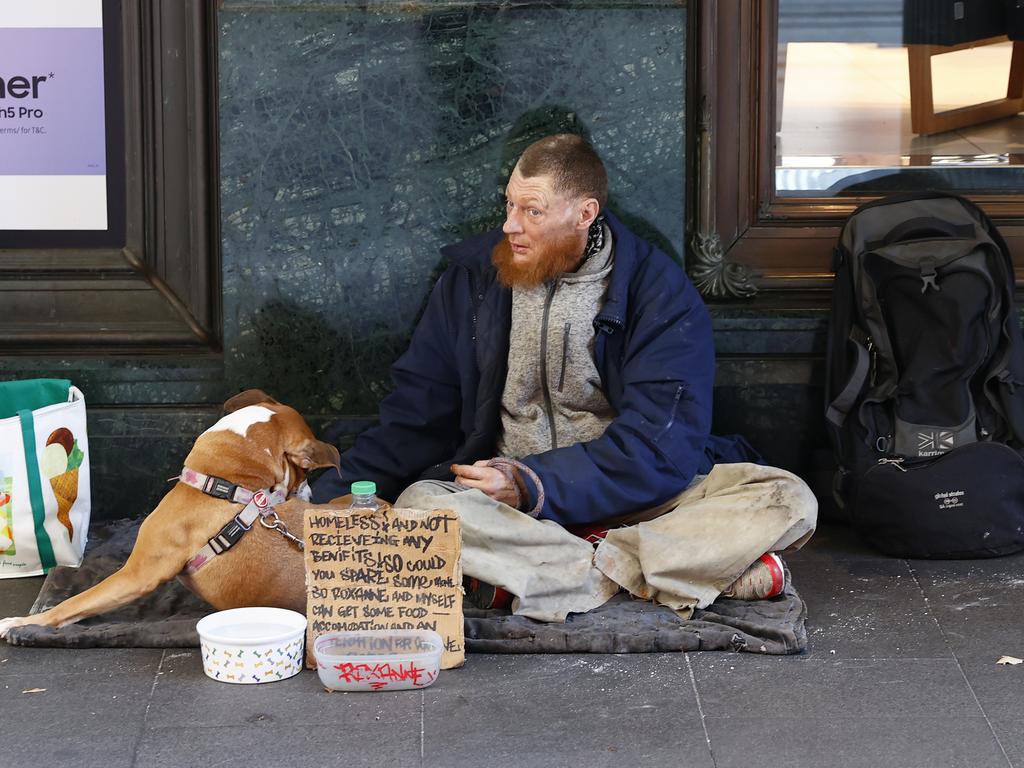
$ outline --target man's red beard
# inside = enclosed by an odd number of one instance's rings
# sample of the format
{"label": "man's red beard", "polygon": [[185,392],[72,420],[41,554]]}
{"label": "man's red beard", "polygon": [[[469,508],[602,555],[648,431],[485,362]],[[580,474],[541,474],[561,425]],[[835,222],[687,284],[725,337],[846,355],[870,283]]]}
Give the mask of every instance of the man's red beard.
{"label": "man's red beard", "polygon": [[507,287],[533,287],[542,284],[558,275],[576,270],[582,258],[586,241],[584,237],[570,233],[560,238],[542,243],[534,243],[526,257],[519,257],[514,253],[507,237],[503,238],[492,250],[492,262],[496,268],[499,281]]}

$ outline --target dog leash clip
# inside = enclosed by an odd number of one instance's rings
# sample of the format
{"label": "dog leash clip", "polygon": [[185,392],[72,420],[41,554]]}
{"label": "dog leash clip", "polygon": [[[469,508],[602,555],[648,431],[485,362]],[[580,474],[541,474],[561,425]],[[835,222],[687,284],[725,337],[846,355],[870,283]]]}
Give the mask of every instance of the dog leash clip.
{"label": "dog leash clip", "polygon": [[289,531],[286,524],[279,518],[275,510],[272,509],[268,512],[261,515],[259,519],[262,526],[268,529],[277,531],[287,539],[295,544],[300,551],[304,551],[304,542]]}

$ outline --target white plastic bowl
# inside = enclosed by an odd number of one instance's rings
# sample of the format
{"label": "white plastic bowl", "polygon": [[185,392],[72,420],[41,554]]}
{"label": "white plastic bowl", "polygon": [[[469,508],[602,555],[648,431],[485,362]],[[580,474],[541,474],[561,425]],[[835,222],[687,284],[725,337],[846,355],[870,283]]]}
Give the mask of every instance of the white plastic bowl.
{"label": "white plastic bowl", "polygon": [[431,630],[369,630],[325,633],[314,640],[314,654],[321,683],[329,690],[352,691],[402,690],[427,687],[435,681],[440,671],[440,662],[443,651],[443,640],[439,634]]}
{"label": "white plastic bowl", "polygon": [[277,681],[294,676],[302,669],[304,637],[307,621],[302,614],[285,609],[266,607],[247,607],[222,611],[208,615],[197,623],[202,653],[204,671],[209,677],[223,682],[249,684]]}

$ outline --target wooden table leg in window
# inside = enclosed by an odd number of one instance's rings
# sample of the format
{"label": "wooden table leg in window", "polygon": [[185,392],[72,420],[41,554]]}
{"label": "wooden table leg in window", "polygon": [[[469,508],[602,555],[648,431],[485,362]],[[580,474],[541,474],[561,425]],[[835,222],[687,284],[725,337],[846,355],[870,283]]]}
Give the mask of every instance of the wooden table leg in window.
{"label": "wooden table leg in window", "polygon": [[1024,41],[1014,41],[1006,97],[1004,98],[936,113],[934,109],[931,60],[933,56],[985,45],[1007,42],[1007,37],[1001,36],[951,46],[916,44],[907,44],[909,65],[912,131],[916,134],[933,134],[1015,115],[1024,110]]}

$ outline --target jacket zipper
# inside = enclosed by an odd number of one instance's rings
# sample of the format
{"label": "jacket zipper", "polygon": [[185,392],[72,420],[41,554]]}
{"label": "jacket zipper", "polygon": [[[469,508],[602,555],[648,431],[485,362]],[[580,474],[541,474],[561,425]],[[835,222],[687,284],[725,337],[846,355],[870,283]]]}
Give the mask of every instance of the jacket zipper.
{"label": "jacket zipper", "polygon": [[557,448],[557,438],[552,401],[548,379],[547,361],[548,333],[549,318],[552,301],[558,285],[557,277],[548,289],[544,307],[541,332],[540,364],[541,364],[540,374],[544,399],[545,411],[548,418],[551,437],[551,449]]}
{"label": "jacket zipper", "polygon": [[477,312],[480,300],[482,300],[482,294],[478,295],[473,272],[467,266],[466,271],[469,283],[472,311],[472,341],[476,343],[477,337],[477,327],[478,323]]}
{"label": "jacket zipper", "polygon": [[562,351],[561,366],[558,386],[557,389],[560,393],[563,391],[569,343],[571,323],[566,321],[564,328]]}

